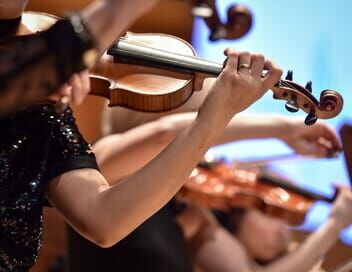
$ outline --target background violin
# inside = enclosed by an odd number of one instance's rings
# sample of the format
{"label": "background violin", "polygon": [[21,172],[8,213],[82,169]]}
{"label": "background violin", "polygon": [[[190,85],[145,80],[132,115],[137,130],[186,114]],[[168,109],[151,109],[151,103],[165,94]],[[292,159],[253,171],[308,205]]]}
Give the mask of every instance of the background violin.
{"label": "background violin", "polygon": [[[253,14],[247,7],[241,4],[234,4],[229,7],[227,11],[227,17],[225,21],[221,20],[219,14],[219,10],[215,0],[189,0],[185,1],[175,0],[162,0],[158,4],[152,11],[144,16],[133,25],[131,30],[143,33],[157,30],[157,32],[171,34],[189,41],[191,38],[193,21],[193,17],[197,17],[202,18],[208,27],[210,32],[209,39],[213,41],[221,39],[237,39],[242,37],[249,32],[253,25]],[[31,0],[28,5],[29,10],[45,11],[52,14],[61,15],[68,10],[77,10],[89,4],[93,0],[59,1],[49,1]]]}
{"label": "background violin", "polygon": [[212,41],[216,41],[220,39],[225,39],[232,40],[240,38],[247,34],[251,28],[253,20],[253,16],[249,9],[245,6],[240,4],[235,4],[230,6],[227,11],[227,20],[224,24],[220,19],[215,0],[190,0],[192,6],[191,11],[191,15],[198,17],[203,18],[208,27],[210,31],[209,40]]}
{"label": "background violin", "polygon": [[235,168],[229,166],[220,161],[214,161],[210,162],[204,161],[197,166],[179,193],[179,197],[184,200],[197,203],[204,206],[224,211],[228,211],[232,208],[237,207],[258,209],[269,215],[285,220],[289,225],[298,225],[304,222],[305,216],[313,203],[319,200],[332,202],[335,198],[329,198],[306,190],[278,176],[267,173],[258,168],[243,169]]}

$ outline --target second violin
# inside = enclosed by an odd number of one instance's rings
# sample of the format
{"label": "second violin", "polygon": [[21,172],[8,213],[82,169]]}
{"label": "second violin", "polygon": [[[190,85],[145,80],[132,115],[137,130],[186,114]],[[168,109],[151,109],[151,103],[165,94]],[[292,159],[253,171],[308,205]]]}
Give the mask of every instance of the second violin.
{"label": "second violin", "polygon": [[258,209],[269,215],[280,218],[292,225],[298,225],[303,223],[306,214],[314,202],[319,200],[332,202],[335,198],[329,198],[306,190],[296,185],[276,176],[264,173],[257,169],[235,169],[221,162],[202,162],[192,173],[189,179],[180,191],[179,196],[182,200],[193,202],[215,209],[227,211],[234,207],[251,208]]}

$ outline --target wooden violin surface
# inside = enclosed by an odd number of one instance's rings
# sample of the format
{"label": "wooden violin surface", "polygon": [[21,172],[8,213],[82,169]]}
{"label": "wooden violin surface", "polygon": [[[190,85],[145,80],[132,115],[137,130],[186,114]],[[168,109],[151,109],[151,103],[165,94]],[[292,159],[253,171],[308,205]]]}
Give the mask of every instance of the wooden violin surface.
{"label": "wooden violin surface", "polygon": [[235,207],[250,208],[258,209],[269,215],[281,218],[291,225],[298,225],[303,223],[306,214],[314,201],[321,200],[332,201],[332,199],[305,191],[305,190],[295,185],[285,185],[285,182],[266,175],[262,175],[258,169],[235,169],[224,164],[220,163],[216,163],[210,168],[199,167],[195,168],[188,180],[179,193],[180,198],[187,201],[193,201],[199,204],[216,209],[228,211]]}

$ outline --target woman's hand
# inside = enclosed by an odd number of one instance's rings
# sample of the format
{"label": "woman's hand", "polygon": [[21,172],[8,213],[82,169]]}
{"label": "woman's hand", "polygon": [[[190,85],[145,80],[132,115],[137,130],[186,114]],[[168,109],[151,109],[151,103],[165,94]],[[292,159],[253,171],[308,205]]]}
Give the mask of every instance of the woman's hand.
{"label": "woman's hand", "polygon": [[71,78],[69,82],[60,88],[57,92],[57,93],[49,97],[50,100],[59,101],[64,97],[67,97],[75,103],[75,104],[80,105],[88,94],[90,90],[90,82],[88,70],[86,70],[78,74],[74,74]]}
{"label": "woman's hand", "polygon": [[338,231],[341,231],[343,228],[347,227],[352,224],[352,192],[351,187],[347,186],[340,186],[336,189],[338,189],[338,194],[336,200],[334,201],[330,215],[330,218],[335,221],[340,228]]}
{"label": "woman's hand", "polygon": [[326,122],[319,121],[312,126],[308,126],[304,125],[303,120],[297,118],[293,118],[288,121],[289,128],[285,130],[286,132],[282,139],[283,141],[299,154],[304,155],[312,155],[320,157],[325,157],[335,153],[337,151],[341,151],[341,145],[339,141],[338,137],[334,129],[330,127]]}
{"label": "woman's hand", "polygon": [[[232,49],[228,49],[224,52],[228,57],[225,63],[225,66],[222,72],[213,85],[199,112],[201,112],[205,107],[209,107],[211,103],[214,111],[216,108],[218,111],[225,110],[231,115],[240,112],[244,110],[257,100],[263,96],[266,91],[270,88],[278,81],[282,74],[282,70],[272,62],[269,60],[265,60],[264,56],[257,54],[251,54],[247,52],[236,52]],[[262,73],[265,68],[268,72],[264,78],[262,78]]]}

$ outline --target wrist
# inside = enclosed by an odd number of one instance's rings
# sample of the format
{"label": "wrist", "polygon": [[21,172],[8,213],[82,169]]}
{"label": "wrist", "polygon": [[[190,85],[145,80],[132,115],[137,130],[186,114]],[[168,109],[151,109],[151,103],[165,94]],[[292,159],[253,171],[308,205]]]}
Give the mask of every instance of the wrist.
{"label": "wrist", "polygon": [[328,218],[325,224],[327,229],[328,229],[331,234],[337,237],[339,237],[340,233],[345,227],[345,226],[342,221],[337,218],[336,218],[333,216],[332,216]]}
{"label": "wrist", "polygon": [[213,111],[206,109],[203,110],[200,108],[196,117],[195,122],[201,124],[206,130],[206,128],[209,130],[219,128],[224,129],[230,121],[234,116],[235,114],[231,111],[223,109],[218,109],[220,110]]}
{"label": "wrist", "polygon": [[276,138],[285,141],[292,137],[293,134],[294,136],[295,130],[297,127],[296,122],[291,118],[289,118],[285,116],[279,115],[275,115],[274,120],[277,126],[277,129],[275,130],[277,133]]}
{"label": "wrist", "polygon": [[327,223],[331,229],[331,231],[335,231],[337,234],[338,235],[342,230],[348,226],[349,225],[345,223],[342,218],[337,217],[333,215],[332,215],[328,218]]}
{"label": "wrist", "polygon": [[141,0],[135,0],[133,1],[133,5],[131,5],[131,0],[118,0],[120,1],[112,0],[107,0],[105,1],[107,5],[107,6],[112,13],[115,14],[117,9],[127,9],[134,13],[137,17],[138,17],[149,11],[157,2],[157,0],[147,0],[149,1]]}

